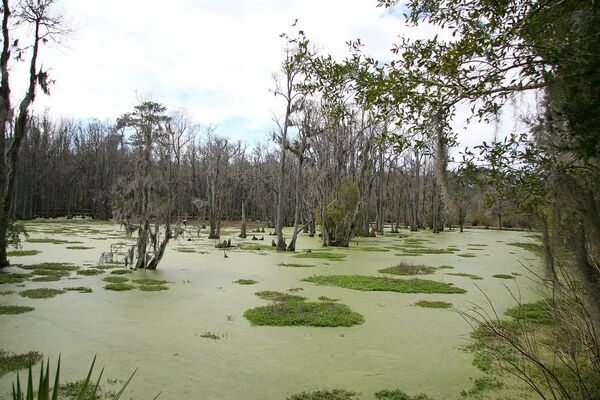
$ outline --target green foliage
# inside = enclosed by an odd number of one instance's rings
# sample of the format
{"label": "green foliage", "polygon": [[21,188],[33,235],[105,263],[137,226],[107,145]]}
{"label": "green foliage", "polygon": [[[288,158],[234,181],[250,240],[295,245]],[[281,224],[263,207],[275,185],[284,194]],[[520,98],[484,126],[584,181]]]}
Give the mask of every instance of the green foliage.
{"label": "green foliage", "polygon": [[36,308],[26,306],[4,305],[0,305],[0,315],[11,315],[22,314],[28,312],[34,311],[35,309]]}
{"label": "green foliage", "polygon": [[325,296],[320,296],[319,295],[318,300],[322,301],[331,302],[335,302],[340,300],[341,299],[337,299],[329,298]]}
{"label": "green foliage", "polygon": [[10,353],[0,348],[0,377],[10,372],[14,372],[26,368],[30,365],[34,365],[40,362],[43,358],[43,354],[36,351],[32,351],[25,353],[20,354]]}
{"label": "green foliage", "polygon": [[42,276],[36,277],[32,279],[32,282],[55,282],[60,280],[61,278],[60,276],[52,275],[48,275],[46,276]]}
{"label": "green foliage", "polygon": [[305,252],[294,255],[295,258],[307,258],[326,259],[332,261],[340,261],[346,257],[346,255],[341,253],[337,253],[322,251],[311,251],[309,252]]}
{"label": "green foliage", "polygon": [[83,250],[94,249],[94,247],[84,246],[67,246],[66,249],[75,250]]}
{"label": "green foliage", "polygon": [[[6,221],[7,225],[7,234],[6,243],[7,247],[12,246],[18,250],[21,246],[21,236],[28,237],[28,233],[23,223],[9,219]],[[5,220],[4,215],[0,216],[0,220]]]}
{"label": "green foliage", "polygon": [[381,390],[375,393],[376,400],[431,400],[431,398],[424,394],[414,395],[416,396],[410,396],[401,390],[397,389],[391,390],[384,389],[386,390]]}
{"label": "green foliage", "polygon": [[88,276],[93,276],[101,274],[105,273],[104,272],[103,270],[96,268],[87,268],[89,269],[84,269],[77,271],[78,276],[79,275]]}
{"label": "green foliage", "polygon": [[346,305],[330,302],[310,302],[285,300],[265,306],[254,308],[246,311],[244,315],[253,325],[264,326],[300,326],[333,327],[341,326],[348,327],[363,323],[364,319],[361,315],[351,311]]}
{"label": "green foliage", "polygon": [[496,274],[492,276],[495,278],[502,279],[515,279],[515,276],[504,274]]}
{"label": "green foliage", "polygon": [[83,243],[80,241],[72,241],[59,239],[49,238],[40,238],[36,239],[27,239],[26,242],[31,243],[36,243],[55,244],[76,244]]}
{"label": "green foliage", "polygon": [[45,288],[39,288],[37,289],[33,289],[25,290],[18,293],[22,296],[34,299],[41,299],[52,298],[58,295],[65,293],[64,290]]}
{"label": "green foliage", "polygon": [[543,256],[543,250],[542,246],[538,243],[520,242],[509,242],[511,243],[507,243],[507,245],[518,247],[531,252],[539,256]]}
{"label": "green foliage", "polygon": [[[163,285],[169,283],[168,281],[164,280],[159,280],[148,278],[143,278],[139,279],[133,279],[133,282],[142,285]],[[123,282],[127,281],[127,278],[121,277],[111,277],[114,278],[121,278],[121,279],[111,282]]]}
{"label": "green foliage", "polygon": [[458,273],[449,273],[446,275],[458,276],[463,277],[467,277],[473,280],[482,280],[483,278],[477,275],[466,273],[460,272]]}
{"label": "green foliage", "polygon": [[123,283],[128,281],[129,279],[125,277],[121,276],[107,276],[103,278],[103,281],[111,283]]}
{"label": "green foliage", "polygon": [[336,200],[326,207],[324,221],[321,221],[321,215],[317,213],[316,218],[319,223],[324,225],[327,231],[328,239],[328,245],[333,246],[348,246],[349,241],[355,233],[355,223],[354,219],[356,210],[360,197],[359,189],[357,183],[345,179],[336,187]]}
{"label": "green foliage", "polygon": [[21,265],[20,268],[30,270],[42,270],[63,271],[75,271],[80,268],[69,263],[57,263],[45,262],[43,263],[34,264],[28,265]]}
{"label": "green foliage", "polygon": [[420,279],[412,279],[408,280],[369,276],[347,275],[321,275],[305,278],[303,281],[315,283],[319,285],[336,286],[357,290],[366,291],[388,291],[404,293],[467,293],[464,289],[454,287],[452,284]]}
{"label": "green foliage", "polygon": [[76,291],[82,293],[92,293],[92,289],[88,287],[78,286],[80,287],[67,287],[63,288],[63,290],[68,291]]}
{"label": "green foliage", "polygon": [[421,300],[417,302],[416,301],[415,305],[421,307],[428,308],[447,309],[452,307],[452,303],[440,301],[431,301]]}
{"label": "green foliage", "polygon": [[115,275],[121,275],[133,273],[132,272],[131,270],[121,269],[117,269],[119,270],[112,270],[110,273],[110,274]]}
{"label": "green foliage", "polygon": [[349,391],[342,389],[322,389],[310,392],[303,392],[291,395],[285,399],[287,400],[358,400],[358,394],[354,392]]}
{"label": "green foliage", "polygon": [[552,306],[553,302],[550,300],[541,300],[535,303],[531,303],[523,304],[513,308],[508,309],[505,314],[512,317],[517,320],[534,324],[545,325],[553,324],[555,321],[552,314]]}
{"label": "green foliage", "polygon": [[140,285],[139,288],[140,290],[145,291],[160,291],[167,290],[170,288],[166,285],[154,284],[152,285]]}
{"label": "green foliage", "polygon": [[130,284],[124,283],[111,283],[109,284],[108,284],[103,287],[105,290],[120,291],[124,291],[131,290],[135,288],[135,286]]}
{"label": "green foliage", "polygon": [[257,283],[257,281],[250,279],[239,279],[235,281],[232,282],[242,285],[252,285]]}
{"label": "green foliage", "polygon": [[279,266],[286,267],[299,268],[303,268],[316,267],[316,265],[312,264],[308,264],[290,263],[280,263]]}
{"label": "green foliage", "polygon": [[10,257],[30,256],[33,256],[41,253],[41,251],[37,250],[13,250],[15,251],[10,251],[6,254]]}
{"label": "green foliage", "polygon": [[419,275],[432,274],[435,272],[435,268],[427,266],[421,265],[415,265],[404,262],[402,262],[397,265],[392,267],[381,269],[378,272],[397,275]]}
{"label": "green foliage", "polygon": [[307,299],[301,296],[295,295],[291,295],[286,293],[274,291],[259,291],[254,294],[264,300],[274,301],[278,302],[287,301],[303,301]]}
{"label": "green foliage", "polygon": [[4,273],[0,272],[0,284],[21,283],[23,282],[30,277],[30,274],[22,274],[8,273]]}

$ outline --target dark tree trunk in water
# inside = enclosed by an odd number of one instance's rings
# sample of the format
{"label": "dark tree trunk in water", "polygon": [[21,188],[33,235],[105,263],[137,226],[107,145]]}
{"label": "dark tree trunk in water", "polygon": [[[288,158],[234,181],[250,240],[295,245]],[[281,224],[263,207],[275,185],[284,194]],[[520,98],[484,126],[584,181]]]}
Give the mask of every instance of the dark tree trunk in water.
{"label": "dark tree trunk in water", "polygon": [[246,238],[247,236],[246,229],[246,221],[245,208],[245,204],[246,203],[242,202],[241,213],[241,231],[239,237],[242,238]]}

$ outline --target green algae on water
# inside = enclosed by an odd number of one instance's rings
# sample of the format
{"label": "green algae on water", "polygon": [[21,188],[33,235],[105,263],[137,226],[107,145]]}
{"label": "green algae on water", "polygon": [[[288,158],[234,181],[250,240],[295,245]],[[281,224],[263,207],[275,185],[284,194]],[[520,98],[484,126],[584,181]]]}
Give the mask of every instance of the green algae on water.
{"label": "green algae on water", "polygon": [[[164,280],[159,280],[148,278],[142,278],[138,279],[133,279],[133,282],[142,285],[163,285],[169,283],[168,281]],[[128,279],[124,277],[113,277],[116,278],[121,278],[120,282],[124,282]]]}
{"label": "green algae on water", "polygon": [[73,250],[85,250],[94,249],[94,247],[84,246],[67,246],[66,249]]}
{"label": "green algae on water", "polygon": [[244,317],[249,320],[252,325],[265,326],[303,326],[326,327],[335,327],[340,326],[349,327],[355,325],[361,324],[365,321],[361,315],[350,310],[347,305],[329,302],[281,301],[270,305],[254,308],[249,310],[244,313]]}
{"label": "green algae on water", "polygon": [[66,293],[63,290],[47,288],[39,288],[37,289],[33,289],[25,290],[18,293],[22,296],[34,299],[41,299],[52,298],[60,294]]}
{"label": "green algae on water", "polygon": [[68,291],[76,291],[80,293],[92,293],[92,289],[88,287],[78,286],[80,287],[67,287],[63,288],[63,290]]}
{"label": "green algae on water", "polygon": [[43,270],[64,271],[75,271],[80,268],[70,263],[61,263],[45,262],[43,263],[34,264],[26,265],[21,265],[20,268],[30,270]]}
{"label": "green algae on water", "polygon": [[375,398],[378,400],[432,400],[430,397],[424,394],[419,394],[414,396],[410,396],[403,391],[399,389],[387,390],[389,389],[385,389],[379,391],[375,393]]}
{"label": "green algae on water", "polygon": [[327,286],[336,286],[351,289],[365,291],[389,291],[403,293],[446,293],[450,294],[459,293],[459,294],[466,293],[466,290],[456,287],[449,283],[439,282],[414,278],[415,279],[398,279],[382,277],[351,275],[317,275],[303,279],[304,281]]}

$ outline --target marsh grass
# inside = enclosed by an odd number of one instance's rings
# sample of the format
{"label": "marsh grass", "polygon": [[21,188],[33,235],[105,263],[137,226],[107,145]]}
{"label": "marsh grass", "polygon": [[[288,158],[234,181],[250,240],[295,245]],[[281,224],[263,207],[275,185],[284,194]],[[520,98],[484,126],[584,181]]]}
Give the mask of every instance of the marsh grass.
{"label": "marsh grass", "polygon": [[23,282],[28,279],[31,275],[29,274],[6,273],[0,273],[0,284],[22,283]]}
{"label": "marsh grass", "polygon": [[28,312],[34,311],[36,309],[33,307],[24,306],[6,305],[0,305],[0,314],[7,315],[11,315],[22,314]]}
{"label": "marsh grass", "polygon": [[328,302],[336,302],[340,300],[341,299],[337,299],[329,298],[325,296],[322,296],[318,297],[318,300]]}
{"label": "marsh grass", "polygon": [[117,284],[120,283],[124,283],[128,281],[129,279],[125,277],[121,276],[106,276],[108,277],[104,277],[103,280],[105,282]]}
{"label": "marsh grass", "polygon": [[279,302],[288,301],[303,301],[307,299],[304,296],[292,295],[286,293],[274,291],[260,291],[255,293],[255,295],[264,300]]}
{"label": "marsh grass", "polygon": [[[163,285],[169,283],[168,281],[164,280],[159,280],[148,278],[142,278],[138,279],[133,279],[132,281],[137,284],[150,286],[153,285]],[[113,277],[115,278],[119,278],[127,280],[127,278],[121,277]],[[122,279],[121,282],[125,282]]]}
{"label": "marsh grass", "polygon": [[32,289],[26,290],[19,292],[20,296],[35,299],[43,299],[52,298],[58,295],[66,293],[64,290],[46,288],[38,288],[36,289]]}
{"label": "marsh grass", "polygon": [[310,392],[302,392],[294,394],[286,398],[286,400],[358,400],[358,394],[354,392],[349,391],[342,389],[323,389]]}
{"label": "marsh grass", "polygon": [[194,248],[184,247],[180,247],[173,249],[177,252],[184,253],[196,253],[196,251]]}
{"label": "marsh grass", "polygon": [[109,284],[108,284],[103,287],[105,290],[120,291],[124,291],[131,290],[135,288],[135,286],[130,284],[124,283],[111,283]]}
{"label": "marsh grass", "polygon": [[398,275],[420,275],[433,274],[437,270],[433,267],[422,265],[416,265],[405,262],[400,262],[398,265],[378,270],[378,272],[383,273]]}
{"label": "marsh grass", "polygon": [[415,305],[420,307],[429,308],[443,309],[447,309],[452,307],[452,303],[441,301],[433,301],[421,300],[417,302],[416,301]]}
{"label": "marsh grass", "polygon": [[280,301],[269,305],[255,308],[248,310],[244,313],[244,317],[249,320],[252,325],[263,326],[304,326],[327,327],[336,327],[341,326],[348,327],[363,323],[364,319],[361,315],[350,310],[348,306],[332,302]]}
{"label": "marsh grass", "polygon": [[104,272],[103,270],[96,268],[87,268],[89,269],[84,269],[77,271],[77,275],[89,276],[93,276],[103,274]]}
{"label": "marsh grass", "polygon": [[10,295],[15,293],[17,292],[10,290],[6,290],[8,291],[0,291],[0,295]]}
{"label": "marsh grass", "polygon": [[59,276],[52,275],[49,275],[45,276],[39,276],[32,279],[30,280],[33,282],[53,282],[60,281],[61,277]]}
{"label": "marsh grass", "polygon": [[94,249],[94,247],[84,246],[67,246],[66,249],[73,250],[85,250]]}
{"label": "marsh grass", "polygon": [[290,263],[280,263],[277,265],[282,267],[301,268],[305,268],[316,267],[316,265],[312,264],[308,264]]}
{"label": "marsh grass", "polygon": [[506,274],[496,274],[492,276],[495,278],[502,279],[516,279],[515,276]]}
{"label": "marsh grass", "polygon": [[297,258],[320,259],[326,259],[332,261],[340,261],[346,257],[346,255],[341,253],[336,253],[324,251],[313,251],[309,252],[305,252],[297,254],[293,257]]}
{"label": "marsh grass", "polygon": [[232,282],[232,283],[236,283],[242,285],[252,285],[257,283],[257,281],[250,279],[239,279],[237,280]]}
{"label": "marsh grass", "polygon": [[39,352],[35,351],[31,351],[26,353],[17,354],[8,352],[0,348],[0,377],[10,372],[14,372],[23,369],[28,368],[29,365],[34,365],[40,362],[43,358],[43,354]]}
{"label": "marsh grass", "polygon": [[[83,243],[80,241],[71,241],[59,239],[45,238],[41,238],[33,239],[35,238],[31,238],[26,240],[26,242],[31,243],[36,243],[57,244],[78,244]],[[65,233],[62,231],[60,232],[50,232],[53,233]]]}
{"label": "marsh grass", "polygon": [[518,321],[523,321],[538,325],[550,325],[555,322],[552,313],[552,300],[541,300],[535,303],[527,303],[507,310],[505,314],[513,318]]}
{"label": "marsh grass", "polygon": [[543,249],[542,245],[538,243],[524,242],[509,242],[511,243],[506,243],[507,245],[521,248],[522,249],[529,251],[539,256],[543,256]]}
{"label": "marsh grass", "polygon": [[425,247],[421,248],[419,247],[410,248],[402,249],[403,253],[396,254],[402,256],[419,256],[424,255],[445,254],[452,254],[459,250],[455,247],[441,248],[429,248]]}
{"label": "marsh grass", "polygon": [[438,293],[459,294],[466,293],[466,290],[456,287],[449,283],[438,282],[429,280],[425,280],[416,278],[412,279],[399,279],[371,276],[347,275],[316,275],[302,280],[320,285],[334,286],[363,291],[389,291],[403,293]]}
{"label": "marsh grass", "polygon": [[447,275],[463,277],[465,277],[469,278],[473,280],[482,280],[483,278],[477,275],[461,272],[457,273],[447,273]]}
{"label": "marsh grass", "polygon": [[468,258],[472,258],[477,256],[476,254],[468,252],[464,253],[458,254],[459,257]]}
{"label": "marsh grass", "polygon": [[123,275],[132,273],[132,271],[131,270],[123,269],[114,269],[116,270],[111,270],[110,274],[113,275]]}
{"label": "marsh grass", "polygon": [[392,390],[386,389],[379,391],[375,393],[375,398],[378,400],[432,400],[430,397],[424,394],[420,394],[413,396],[408,395],[403,391],[399,389],[394,389]]}
{"label": "marsh grass", "polygon": [[450,269],[448,270],[454,269],[454,267],[449,265],[442,265],[437,268],[439,269]]}
{"label": "marsh grass", "polygon": [[30,256],[34,256],[41,253],[41,251],[37,250],[12,250],[14,251],[10,251],[7,253],[8,257],[13,257]]}
{"label": "marsh grass", "polygon": [[19,268],[29,270],[42,270],[63,271],[75,271],[80,268],[70,263],[59,263],[45,262],[43,263],[34,264],[26,265],[21,265]]}
{"label": "marsh grass", "polygon": [[138,288],[143,291],[159,291],[168,290],[169,288],[167,285],[155,284],[151,285],[140,285]]}
{"label": "marsh grass", "polygon": [[63,290],[68,291],[76,291],[80,293],[92,293],[92,289],[88,287],[78,286],[80,287],[67,287],[63,288]]}

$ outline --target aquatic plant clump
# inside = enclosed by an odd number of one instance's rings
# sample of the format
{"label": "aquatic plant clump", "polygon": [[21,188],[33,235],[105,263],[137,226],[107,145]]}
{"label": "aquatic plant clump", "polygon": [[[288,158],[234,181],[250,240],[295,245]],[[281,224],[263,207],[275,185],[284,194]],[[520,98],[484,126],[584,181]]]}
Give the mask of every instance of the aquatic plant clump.
{"label": "aquatic plant clump", "polygon": [[423,300],[416,302],[415,305],[421,307],[428,308],[447,309],[452,307],[452,303],[440,301],[432,301]]}
{"label": "aquatic plant clump", "polygon": [[244,317],[249,320],[252,325],[263,326],[304,326],[327,327],[336,327],[341,326],[348,327],[363,323],[364,319],[362,315],[354,312],[346,305],[330,302],[281,301],[270,305],[254,308],[249,310],[244,313]]}
{"label": "aquatic plant clump", "polygon": [[466,290],[454,286],[450,283],[446,283],[420,279],[409,279],[409,280],[370,276],[348,275],[317,275],[303,279],[304,281],[327,286],[336,286],[351,289],[365,291],[388,291],[404,293],[436,293],[461,294],[466,293]]}
{"label": "aquatic plant clump", "polygon": [[129,279],[125,277],[121,276],[108,276],[103,278],[103,281],[110,283],[124,283],[128,281]]}
{"label": "aquatic plant clump", "polygon": [[43,354],[39,352],[35,351],[31,351],[26,353],[17,354],[8,352],[0,348],[0,377],[10,372],[14,372],[26,368],[30,365],[35,365],[43,359]]}
{"label": "aquatic plant clump", "polygon": [[414,265],[406,262],[402,262],[397,265],[392,267],[381,269],[377,272],[398,275],[419,275],[432,274],[435,272],[435,268],[427,266],[421,265]]}
{"label": "aquatic plant clump", "polygon": [[[169,283],[168,281],[164,280],[159,280],[148,278],[142,278],[138,279],[133,279],[133,282],[142,285],[163,285]],[[120,282],[124,282],[128,279],[123,277],[122,277],[118,277],[125,280]]]}
{"label": "aquatic plant clump", "polygon": [[68,291],[76,291],[80,293],[92,293],[92,289],[88,287],[78,286],[80,287],[67,287],[63,288],[63,290]]}
{"label": "aquatic plant clump", "polygon": [[254,294],[264,300],[274,301],[278,302],[289,301],[303,301],[307,298],[301,296],[295,295],[291,295],[286,293],[274,291],[259,291]]}
{"label": "aquatic plant clump", "polygon": [[495,278],[502,279],[516,279],[515,276],[506,274],[496,274],[492,276]]}
{"label": "aquatic plant clump", "polygon": [[0,273],[0,284],[22,283],[23,282],[31,276],[30,274],[26,274],[4,273]]}
{"label": "aquatic plant clump", "polygon": [[46,238],[41,238],[36,239],[32,238],[31,239],[27,239],[26,242],[31,243],[35,243],[56,244],[76,244],[83,243],[80,241],[71,241],[58,239]]}
{"label": "aquatic plant clump", "polygon": [[64,290],[45,288],[40,288],[36,289],[32,289],[26,290],[19,292],[21,296],[34,299],[41,299],[52,298],[58,295],[65,293]]}
{"label": "aquatic plant clump", "polygon": [[140,290],[145,291],[159,291],[168,290],[169,288],[168,286],[164,285],[140,285],[139,288]]}
{"label": "aquatic plant clump", "polygon": [[84,246],[67,246],[66,249],[73,250],[85,250],[94,249],[94,247]]}
{"label": "aquatic plant clump", "polygon": [[15,251],[10,251],[6,254],[10,257],[33,256],[41,253],[42,252],[38,250],[13,250]]}
{"label": "aquatic plant clump", "polygon": [[232,282],[232,283],[236,283],[242,285],[252,285],[257,283],[257,281],[250,279],[239,279],[237,280]]}
{"label": "aquatic plant clump", "polygon": [[135,286],[130,284],[124,283],[111,283],[109,284],[108,284],[103,287],[105,290],[120,291],[124,291],[131,290],[135,288]]}
{"label": "aquatic plant clump", "polygon": [[461,272],[457,273],[449,273],[446,275],[456,276],[465,277],[469,278],[473,280],[482,280],[483,278],[477,275]]}
{"label": "aquatic plant clump", "polygon": [[26,265],[21,265],[20,268],[28,270],[42,270],[63,271],[75,271],[80,268],[70,263],[59,263],[45,262],[43,263],[34,264]]}
{"label": "aquatic plant clump", "polygon": [[312,251],[310,252],[306,252],[297,254],[293,257],[298,258],[307,258],[322,259],[326,259],[332,261],[340,261],[346,257],[346,255],[341,253],[337,253],[321,251]]}
{"label": "aquatic plant clump", "polygon": [[401,390],[397,389],[390,390],[386,389],[375,393],[375,398],[378,400],[432,400],[430,397],[424,394],[419,394],[414,396],[410,396]]}
{"label": "aquatic plant clump", "polygon": [[286,398],[286,400],[358,400],[358,394],[354,392],[349,391],[342,389],[323,389],[310,392],[302,392],[294,394]]}
{"label": "aquatic plant clump", "polygon": [[549,325],[555,322],[552,313],[552,300],[541,300],[535,303],[531,303],[523,304],[513,308],[508,309],[505,314],[519,321],[525,321],[529,323],[541,325]]}
{"label": "aquatic plant clump", "polygon": [[50,275],[46,276],[40,276],[32,279],[32,282],[53,282],[58,281],[62,278],[59,276]]}
{"label": "aquatic plant clump", "polygon": [[23,306],[7,305],[9,306],[4,305],[0,305],[0,314],[5,315],[13,315],[22,314],[28,312],[34,311],[36,309],[33,307]]}
{"label": "aquatic plant clump", "polygon": [[316,267],[316,265],[312,264],[308,264],[290,263],[281,263],[277,265],[282,267],[301,268],[305,268]]}
{"label": "aquatic plant clump", "polygon": [[95,268],[88,268],[90,269],[85,269],[77,271],[77,275],[89,276],[93,276],[97,275],[102,274],[105,272],[103,270]]}

